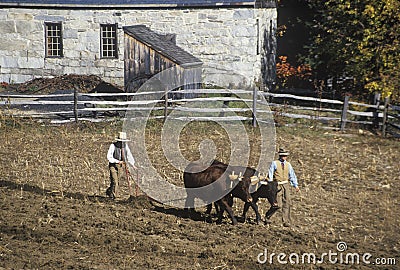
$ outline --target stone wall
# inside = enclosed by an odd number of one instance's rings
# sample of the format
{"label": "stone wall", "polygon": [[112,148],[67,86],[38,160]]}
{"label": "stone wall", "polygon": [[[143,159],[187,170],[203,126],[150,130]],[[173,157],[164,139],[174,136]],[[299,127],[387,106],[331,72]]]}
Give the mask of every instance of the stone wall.
{"label": "stone wall", "polygon": [[[223,84],[223,86],[234,85],[238,87],[248,87],[261,80],[262,59],[267,54],[263,51],[264,45],[264,32],[270,28],[270,23],[276,24],[276,9],[258,9],[248,8],[232,9],[222,8],[218,9],[124,10],[86,10],[3,8],[0,12],[0,33],[3,38],[0,41],[0,81],[12,83],[19,83],[38,77],[46,77],[67,74],[99,75],[103,80],[123,86],[124,66],[123,53],[124,37],[122,27],[131,25],[144,24],[152,30],[162,34],[176,33],[176,44],[200,59],[204,62],[203,75],[205,82]],[[63,36],[64,58],[45,58],[44,22],[63,22]],[[100,59],[100,24],[118,23],[119,59]]]}

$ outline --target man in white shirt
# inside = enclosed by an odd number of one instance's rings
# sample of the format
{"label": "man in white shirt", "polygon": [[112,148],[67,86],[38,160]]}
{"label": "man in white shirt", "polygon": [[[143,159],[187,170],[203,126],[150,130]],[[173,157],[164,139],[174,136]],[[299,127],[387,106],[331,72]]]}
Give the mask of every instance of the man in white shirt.
{"label": "man in white shirt", "polygon": [[[116,188],[118,187],[119,181],[124,174],[129,173],[127,166],[126,168],[128,162],[136,171],[135,161],[130,150],[128,145],[125,143],[129,141],[125,132],[119,132],[118,136],[115,141],[110,146],[107,154],[107,158],[109,162],[110,180],[110,187],[106,191],[106,195],[114,200],[116,196]],[[128,175],[125,176],[128,177]]]}

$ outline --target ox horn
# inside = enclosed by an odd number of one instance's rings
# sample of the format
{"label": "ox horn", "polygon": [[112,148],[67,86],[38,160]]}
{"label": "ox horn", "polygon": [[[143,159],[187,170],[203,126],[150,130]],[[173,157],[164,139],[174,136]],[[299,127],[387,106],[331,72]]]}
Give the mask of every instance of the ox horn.
{"label": "ox horn", "polygon": [[239,172],[239,177],[238,178],[240,182],[243,178],[242,173],[242,172]]}
{"label": "ox horn", "polygon": [[238,179],[238,175],[235,175],[235,173],[233,170],[231,175],[229,175],[230,181],[231,179],[230,188],[233,188],[233,181],[237,180]]}

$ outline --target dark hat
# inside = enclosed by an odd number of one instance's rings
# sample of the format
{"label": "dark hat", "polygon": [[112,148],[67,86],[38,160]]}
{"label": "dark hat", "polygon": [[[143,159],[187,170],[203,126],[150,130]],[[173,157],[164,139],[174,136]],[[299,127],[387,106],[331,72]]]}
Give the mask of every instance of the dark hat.
{"label": "dark hat", "polygon": [[285,148],[280,148],[278,152],[279,156],[289,156],[289,152],[284,149]]}

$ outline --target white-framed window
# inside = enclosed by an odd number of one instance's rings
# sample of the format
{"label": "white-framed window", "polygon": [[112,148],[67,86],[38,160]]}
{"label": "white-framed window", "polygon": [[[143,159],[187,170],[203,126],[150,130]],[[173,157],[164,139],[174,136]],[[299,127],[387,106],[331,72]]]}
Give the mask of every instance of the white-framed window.
{"label": "white-framed window", "polygon": [[100,41],[101,54],[101,58],[118,58],[117,33],[117,24],[101,24],[100,27],[100,32],[101,36]]}
{"label": "white-framed window", "polygon": [[45,55],[50,58],[53,57],[63,57],[63,50],[62,29],[62,23],[50,22],[46,22],[45,25],[45,36],[46,50]]}

